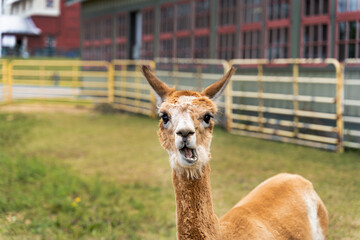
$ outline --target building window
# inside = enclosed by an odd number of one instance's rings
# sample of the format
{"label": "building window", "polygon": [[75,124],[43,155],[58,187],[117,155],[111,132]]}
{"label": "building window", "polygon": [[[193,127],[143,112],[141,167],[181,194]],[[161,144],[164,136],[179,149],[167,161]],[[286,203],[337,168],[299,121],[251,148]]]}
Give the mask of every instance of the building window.
{"label": "building window", "polygon": [[118,45],[117,43],[116,50],[116,59],[126,59],[127,57],[127,52],[126,43],[119,43]]}
{"label": "building window", "polygon": [[100,40],[101,38],[101,21],[97,20],[95,20],[93,35],[94,33],[94,40]]}
{"label": "building window", "polygon": [[240,49],[241,53],[241,58],[248,59],[255,58],[259,58],[260,38],[260,31],[258,30],[254,30],[256,31],[248,31],[242,32],[242,40]]}
{"label": "building window", "polygon": [[92,59],[96,60],[100,60],[102,59],[102,55],[101,48],[100,46],[96,47],[95,46],[94,53],[94,58]]}
{"label": "building window", "polygon": [[166,33],[173,32],[174,18],[174,10],[173,5],[167,5],[162,7],[161,8],[161,13],[160,20],[161,24],[160,25],[160,32],[162,33]]}
{"label": "building window", "polygon": [[90,21],[85,21],[83,25],[84,35],[84,40],[86,41],[90,41],[91,39],[91,29],[90,25],[91,27],[90,23],[89,25]]}
{"label": "building window", "polygon": [[194,58],[209,58],[210,54],[209,53],[209,36],[205,35],[207,36],[196,36],[194,39],[195,46],[194,47]]}
{"label": "building window", "polygon": [[347,58],[360,58],[360,21],[350,21],[348,22],[339,22],[338,25],[338,37],[337,35],[338,43],[338,53],[337,55],[339,60],[342,61]]}
{"label": "building window", "polygon": [[154,55],[154,51],[153,42],[151,41],[147,41],[142,43],[142,49],[141,53],[142,51],[141,57],[144,59],[153,59]]}
{"label": "building window", "polygon": [[337,11],[340,12],[347,12],[360,11],[360,1],[356,0],[337,0],[338,5],[337,7]]}
{"label": "building window", "polygon": [[327,15],[329,12],[329,0],[320,0],[316,1],[310,0],[306,0],[304,3],[305,16],[310,16],[323,15]]}
{"label": "building window", "polygon": [[260,20],[260,15],[262,10],[261,7],[261,1],[259,0],[256,0],[252,1],[240,1],[242,2],[241,11],[243,13],[243,17],[242,19],[243,23],[248,23],[259,22]]}
{"label": "building window", "polygon": [[56,46],[56,38],[53,36],[46,36],[45,39],[45,47],[50,48],[55,48]]}
{"label": "building window", "polygon": [[49,8],[53,8],[54,6],[54,0],[46,0],[46,7]]}
{"label": "building window", "polygon": [[191,16],[190,4],[188,3],[184,3],[182,4],[178,4],[176,7],[176,11],[177,19],[176,23],[177,25],[176,29],[177,31],[190,30]]}
{"label": "building window", "polygon": [[119,14],[117,17],[117,37],[126,37],[127,27],[126,14]]}
{"label": "building window", "polygon": [[237,1],[235,0],[220,0],[218,1],[219,11],[219,26],[234,25],[236,22],[236,17]]}
{"label": "building window", "polygon": [[154,34],[154,10],[152,9],[147,9],[149,10],[144,10],[142,13],[142,18],[143,16],[142,22],[142,26],[144,36],[145,35],[150,35]]}
{"label": "building window", "polygon": [[191,58],[191,41],[190,37],[180,37],[182,38],[177,38],[176,47],[176,57],[179,58]]}
{"label": "building window", "polygon": [[154,9],[152,8],[142,9],[142,14],[143,18],[142,23],[142,31],[143,29],[142,36],[141,57],[143,59],[153,59],[154,55],[154,46],[153,42],[154,34]]}
{"label": "building window", "polygon": [[303,43],[303,57],[306,58],[327,58],[328,56],[328,33],[329,33],[327,24],[320,24],[316,25],[304,26],[304,32],[302,41]]}
{"label": "building window", "polygon": [[209,28],[210,24],[210,4],[209,0],[196,0],[195,3],[195,28],[199,29],[200,28]]}
{"label": "building window", "polygon": [[91,58],[91,48],[89,47],[88,47],[84,48],[82,59],[83,58],[85,60],[90,60]]}
{"label": "building window", "polygon": [[229,60],[234,58],[235,54],[235,33],[226,33],[224,34],[220,34],[218,37],[218,50],[217,48],[218,53],[217,54],[218,58],[223,59]]}
{"label": "building window", "polygon": [[271,20],[285,19],[289,17],[289,0],[271,0],[269,1],[268,10],[268,19]]}
{"label": "building window", "polygon": [[104,22],[104,38],[111,39],[112,39],[112,35],[113,25],[112,18],[110,17],[108,17],[104,20],[103,24]]}
{"label": "building window", "polygon": [[287,58],[288,56],[288,48],[289,50],[288,41],[288,32],[289,32],[287,27],[283,27],[281,28],[272,28],[268,30],[268,51],[267,55],[268,59],[279,58]]}
{"label": "building window", "polygon": [[112,54],[113,50],[112,52],[112,45],[105,45],[104,48],[104,53],[103,51],[104,57],[103,55],[103,60],[110,61],[113,59]]}
{"label": "building window", "polygon": [[173,57],[173,40],[171,39],[162,39],[164,40],[160,40],[160,51],[159,55],[160,57],[169,58]]}

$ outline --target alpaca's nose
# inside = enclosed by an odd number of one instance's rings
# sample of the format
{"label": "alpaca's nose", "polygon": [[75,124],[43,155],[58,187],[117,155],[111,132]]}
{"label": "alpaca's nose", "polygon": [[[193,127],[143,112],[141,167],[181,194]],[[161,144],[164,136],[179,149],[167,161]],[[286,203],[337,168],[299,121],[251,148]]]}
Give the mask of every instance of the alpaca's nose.
{"label": "alpaca's nose", "polygon": [[194,134],[194,131],[193,131],[189,129],[182,129],[178,131],[177,130],[176,134],[182,137],[183,142],[186,142],[188,137]]}

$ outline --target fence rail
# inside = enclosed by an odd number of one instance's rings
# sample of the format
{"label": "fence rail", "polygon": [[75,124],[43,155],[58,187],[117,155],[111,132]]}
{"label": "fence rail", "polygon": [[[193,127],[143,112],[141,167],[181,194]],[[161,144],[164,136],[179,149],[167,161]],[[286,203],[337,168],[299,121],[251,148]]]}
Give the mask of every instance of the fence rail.
{"label": "fence rail", "polygon": [[[343,86],[340,66],[336,60],[328,59],[324,60],[290,59],[277,59],[270,62],[266,59],[254,60],[239,59],[237,60],[231,60],[230,64],[239,67],[238,73],[243,75],[233,77],[233,85],[231,93],[233,101],[231,105],[233,110],[231,127],[231,131],[244,135],[259,136],[263,138],[276,139],[287,142],[291,141],[299,144],[311,146],[315,143],[322,148],[333,150],[342,151],[342,107],[341,91]],[[313,69],[318,67],[322,69],[328,65],[332,65],[334,73],[332,77],[323,78],[319,77],[302,76],[302,73],[309,64]],[[307,88],[315,89],[312,85],[320,84],[323,85],[333,85],[334,91],[327,96],[318,96],[319,92],[315,95],[310,93]],[[327,105],[330,107],[330,111],[323,112],[316,104]],[[252,68],[253,70],[246,74],[241,74],[242,69],[246,70]],[[283,76],[273,76],[280,73]]]}
{"label": "fence rail", "polygon": [[344,114],[343,118],[345,127],[344,134],[344,145],[347,147],[356,148],[360,149],[360,71],[359,73],[360,65],[360,59],[347,59],[344,64],[344,74],[345,78],[344,82],[345,86],[344,97]]}
{"label": "fence rail", "polygon": [[347,60],[343,65],[334,59],[278,59],[270,61],[265,59],[236,59],[229,61],[214,59],[178,59],[158,58],[154,60],[114,60],[110,62],[102,61],[60,60],[0,60],[1,80],[0,102],[7,103],[24,99],[49,100],[96,103],[108,103],[119,110],[152,116],[156,115],[156,99],[140,70],[141,65],[147,65],[169,86],[185,90],[200,90],[221,78],[232,65],[239,68],[218,104],[220,113],[215,122],[225,126],[232,133],[292,143],[342,152],[343,146],[360,149],[360,80],[360,60]]}

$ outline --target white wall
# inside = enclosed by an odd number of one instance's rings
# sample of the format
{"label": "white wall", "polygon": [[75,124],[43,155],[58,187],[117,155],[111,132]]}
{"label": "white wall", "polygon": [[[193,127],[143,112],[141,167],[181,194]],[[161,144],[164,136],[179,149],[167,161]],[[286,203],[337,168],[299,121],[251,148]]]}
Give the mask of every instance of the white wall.
{"label": "white wall", "polygon": [[35,15],[44,16],[59,16],[60,14],[60,0],[52,0],[50,2],[52,1],[52,7],[48,7],[46,6],[48,1],[50,0],[6,0],[4,6],[4,10],[5,14],[13,15],[17,15],[26,17]]}

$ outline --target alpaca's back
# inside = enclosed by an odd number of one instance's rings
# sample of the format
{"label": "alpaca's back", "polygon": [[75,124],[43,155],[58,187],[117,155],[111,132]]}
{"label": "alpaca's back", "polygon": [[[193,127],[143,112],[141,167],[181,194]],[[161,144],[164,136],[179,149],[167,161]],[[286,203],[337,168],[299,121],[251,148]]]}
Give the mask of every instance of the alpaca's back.
{"label": "alpaca's back", "polygon": [[220,219],[223,239],[299,239],[303,240],[310,239],[325,239],[327,229],[328,219],[326,208],[314,190],[311,182],[298,175],[288,174],[279,174],[263,182],[245,197]]}

